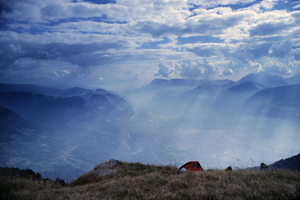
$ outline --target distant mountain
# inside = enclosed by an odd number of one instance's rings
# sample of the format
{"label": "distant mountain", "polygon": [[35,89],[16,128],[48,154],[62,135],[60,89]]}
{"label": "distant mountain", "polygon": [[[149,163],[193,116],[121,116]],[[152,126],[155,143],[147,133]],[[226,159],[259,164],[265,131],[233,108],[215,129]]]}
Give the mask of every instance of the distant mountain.
{"label": "distant mountain", "polygon": [[300,74],[296,75],[290,78],[289,78],[285,80],[289,83],[287,84],[295,84],[300,83]]}
{"label": "distant mountain", "polygon": [[140,89],[147,89],[152,88],[150,89],[157,88],[155,89],[164,88],[171,88],[176,87],[178,88],[183,87],[192,88],[201,87],[218,86],[229,85],[235,82],[231,81],[232,80],[214,80],[194,79],[168,79],[170,80],[162,79],[154,79],[150,84]]}
{"label": "distant mountain", "polygon": [[[124,99],[118,95],[100,88],[95,90],[80,88],[72,88],[64,90],[33,85],[18,85],[0,84],[0,135],[1,144],[0,151],[0,162],[2,167],[11,166],[23,168],[31,168],[39,171],[45,176],[50,173],[52,178],[65,171],[64,176],[71,176],[76,177],[76,172],[81,172],[93,166],[94,164],[112,157],[114,153],[120,144],[120,134],[127,121],[134,113],[132,106]],[[62,177],[67,180],[70,177]]]}
{"label": "distant mountain", "polygon": [[10,110],[0,105],[0,138],[1,142],[7,142],[15,140],[22,141],[28,141],[35,140],[39,134],[35,131],[31,131],[34,130],[41,130],[42,128],[29,122],[22,118],[18,115]]}
{"label": "distant mountain", "polygon": [[245,82],[256,82],[260,84],[264,85],[268,87],[275,87],[287,85],[287,81],[283,78],[279,76],[275,75],[272,76],[267,74],[264,72],[260,72],[256,74],[250,74],[244,77],[236,83],[238,83],[239,84]]}
{"label": "distant mountain", "polygon": [[172,79],[168,80],[162,79],[154,79],[148,86],[144,86],[147,88],[156,87],[195,87],[201,83],[202,81],[203,80],[189,79]]}
{"label": "distant mountain", "polygon": [[21,118],[20,116],[14,113],[8,109],[0,105],[0,125],[4,125],[12,123],[17,120]]}
{"label": "distant mountain", "polygon": [[296,155],[286,159],[282,159],[270,165],[268,165],[272,168],[281,169],[279,168],[283,169],[287,169],[295,171],[299,171],[300,173],[300,154],[299,154],[297,155]]}
{"label": "distant mountain", "polygon": [[132,116],[134,112],[131,105],[123,98],[116,94],[100,88],[95,90],[86,89],[77,87],[63,90],[34,85],[18,85],[0,84],[0,105],[4,106],[28,121],[32,123],[48,127],[56,127],[73,128],[75,127],[88,128],[90,123],[94,123],[93,127],[102,126],[105,124],[117,123],[112,126],[121,125]]}
{"label": "distant mountain", "polygon": [[50,128],[46,128],[29,122],[10,110],[0,105],[0,139],[1,143],[0,148],[0,162],[1,166],[10,166],[24,168],[30,168],[44,172],[46,168],[51,169],[55,161],[58,164],[57,160],[59,160],[61,155],[63,155],[64,143],[64,138],[61,132],[55,131]]}
{"label": "distant mountain", "polygon": [[0,92],[27,92],[35,94],[37,94],[49,96],[60,96],[63,91],[63,90],[58,89],[44,86],[27,84],[4,84],[0,83]]}
{"label": "distant mountain", "polygon": [[91,92],[92,94],[92,90],[83,88],[76,87],[72,87],[74,88],[70,88],[65,90],[60,91],[60,95],[59,93],[58,96],[65,97],[81,96],[82,97],[89,95]]}
{"label": "distant mountain", "polygon": [[[5,167],[9,167],[30,168],[40,172],[44,177],[54,179],[58,177],[68,180],[75,178],[95,164],[112,156],[115,150],[119,145],[119,136],[120,132],[116,125],[117,124],[102,123],[98,120],[86,125],[85,129],[81,128],[70,130],[49,128],[33,124],[25,120],[15,113],[0,105],[0,166]],[[96,127],[94,123],[99,123]]]}
{"label": "distant mountain", "polygon": [[214,108],[219,111],[222,112],[229,113],[233,114],[234,110],[239,108],[238,105],[239,105],[246,99],[257,92],[262,88],[266,87],[258,83],[250,81],[246,81],[248,82],[244,82],[238,83],[234,86],[227,89],[219,93],[215,101],[214,102]]}
{"label": "distant mountain", "polygon": [[92,111],[87,105],[87,101],[80,97],[71,97],[67,98],[48,96],[41,95],[24,92],[0,92],[0,105],[4,106],[23,117],[25,119],[33,123],[39,124],[48,127],[57,126],[68,123],[70,121],[75,119],[79,116],[86,115]]}
{"label": "distant mountain", "polygon": [[195,94],[208,93],[215,94],[224,90],[228,88],[233,86],[235,83],[235,82],[228,80],[211,80],[213,81],[208,80],[206,81],[202,81],[197,87],[192,90],[191,91]]}
{"label": "distant mountain", "polygon": [[[59,89],[57,88],[44,86],[27,84],[1,84],[0,82],[0,92],[26,92],[47,96],[71,97],[76,96],[80,96],[85,98],[89,98],[90,96],[94,94],[94,90],[84,88],[76,87],[65,89]],[[100,89],[97,89],[98,94],[100,91],[108,93],[106,90],[98,88]]]}
{"label": "distant mountain", "polygon": [[103,122],[106,120],[118,117],[127,118],[133,114],[132,106],[128,102],[118,95],[107,91],[103,89],[92,90],[77,87],[63,90],[34,85],[18,85],[0,84],[0,104],[8,108],[21,116],[25,119],[34,123],[49,127],[56,126],[76,126],[85,122],[94,121],[97,119],[102,118],[99,120]]}
{"label": "distant mountain", "polygon": [[268,88],[267,87],[259,83],[251,81],[245,81],[247,82],[243,82],[239,83],[232,87],[228,89],[229,92],[240,93],[250,93],[254,92],[254,93],[262,89]]}
{"label": "distant mountain", "polygon": [[249,101],[252,101],[269,102],[274,99],[280,100],[281,99],[287,99],[296,98],[300,96],[300,84],[296,84],[294,85],[290,85],[272,88],[267,88],[260,91],[255,94],[251,97],[250,96]]}
{"label": "distant mountain", "polygon": [[244,101],[244,108],[253,114],[257,114],[262,115],[269,117],[274,117],[289,118],[300,119],[299,112],[300,114],[300,84],[296,84],[294,85],[290,85],[272,88],[267,88],[260,91],[256,93]]}

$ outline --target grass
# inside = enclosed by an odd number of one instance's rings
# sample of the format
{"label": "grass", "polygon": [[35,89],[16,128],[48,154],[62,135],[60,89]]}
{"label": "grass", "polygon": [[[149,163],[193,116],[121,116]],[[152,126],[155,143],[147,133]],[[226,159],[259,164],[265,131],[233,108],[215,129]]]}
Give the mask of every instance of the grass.
{"label": "grass", "polygon": [[176,166],[166,166],[146,165],[139,163],[134,163],[120,162],[115,168],[118,172],[101,178],[97,178],[92,175],[80,177],[67,186],[62,186],[50,181],[34,181],[27,179],[18,178],[1,175],[0,182],[1,195],[3,199],[295,199],[300,196],[300,173],[286,170],[263,171],[245,170],[223,171],[218,170],[198,172],[182,172],[178,175]]}

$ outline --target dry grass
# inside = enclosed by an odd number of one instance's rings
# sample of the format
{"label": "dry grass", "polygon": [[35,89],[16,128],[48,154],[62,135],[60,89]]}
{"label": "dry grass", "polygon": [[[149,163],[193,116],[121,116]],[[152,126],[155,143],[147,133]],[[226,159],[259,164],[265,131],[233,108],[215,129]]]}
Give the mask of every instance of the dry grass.
{"label": "dry grass", "polygon": [[31,181],[24,179],[13,179],[1,177],[1,194],[3,199],[294,199],[300,196],[300,173],[285,170],[265,171],[242,170],[228,171],[208,171],[192,173],[193,172],[183,172],[177,175],[177,168],[173,166],[165,166],[145,165],[138,163],[131,163],[121,162],[114,168],[118,170],[118,173],[99,178],[91,177],[80,178],[71,183],[71,186],[63,186],[56,185],[52,182],[35,181]]}

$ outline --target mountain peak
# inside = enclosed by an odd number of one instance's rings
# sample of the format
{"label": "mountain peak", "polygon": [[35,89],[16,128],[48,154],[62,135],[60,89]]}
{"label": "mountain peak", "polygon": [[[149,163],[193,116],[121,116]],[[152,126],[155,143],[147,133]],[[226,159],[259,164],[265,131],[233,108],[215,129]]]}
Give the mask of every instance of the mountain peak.
{"label": "mountain peak", "polygon": [[261,72],[255,74],[253,73],[246,76],[239,80],[238,83],[249,82],[256,82],[260,84],[265,85],[268,87],[274,87],[283,86],[287,84],[286,80],[283,78],[279,76],[275,75],[270,75],[266,73],[261,71]]}

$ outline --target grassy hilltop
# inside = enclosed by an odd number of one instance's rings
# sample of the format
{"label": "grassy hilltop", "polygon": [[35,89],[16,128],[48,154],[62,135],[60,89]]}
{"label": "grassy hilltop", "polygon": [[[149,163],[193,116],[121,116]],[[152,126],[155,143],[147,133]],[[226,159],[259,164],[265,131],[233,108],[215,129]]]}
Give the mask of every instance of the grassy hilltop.
{"label": "grassy hilltop", "polygon": [[13,176],[8,172],[0,174],[0,190],[2,199],[87,199],[296,199],[300,197],[300,173],[287,170],[261,171],[247,170],[222,171],[217,170],[198,172],[182,172],[178,175],[176,166],[166,166],[146,165],[139,163],[119,162],[114,168],[117,172],[103,177],[97,178],[91,174],[80,177],[69,185],[63,186],[57,182],[46,180],[33,180],[27,177],[21,177]]}

